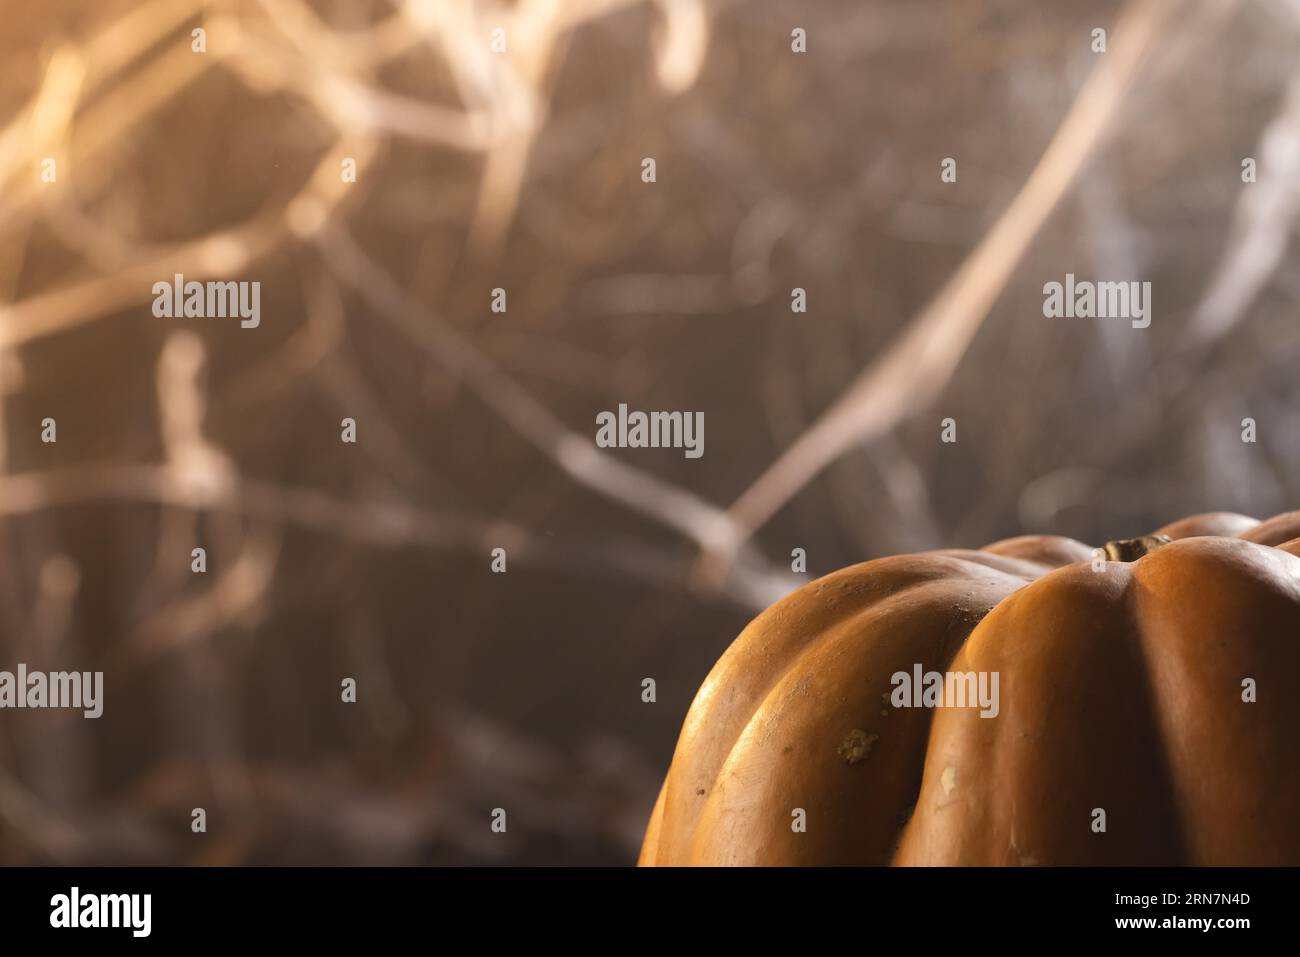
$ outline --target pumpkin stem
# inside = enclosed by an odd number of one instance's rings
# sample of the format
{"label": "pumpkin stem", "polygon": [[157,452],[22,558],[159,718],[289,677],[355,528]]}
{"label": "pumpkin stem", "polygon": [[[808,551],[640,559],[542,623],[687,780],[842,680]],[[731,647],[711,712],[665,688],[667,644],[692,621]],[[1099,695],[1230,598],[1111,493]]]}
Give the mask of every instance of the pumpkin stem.
{"label": "pumpkin stem", "polygon": [[1147,535],[1139,538],[1107,542],[1103,547],[1107,560],[1121,562],[1134,562],[1153,551],[1171,542],[1171,538],[1166,535]]}

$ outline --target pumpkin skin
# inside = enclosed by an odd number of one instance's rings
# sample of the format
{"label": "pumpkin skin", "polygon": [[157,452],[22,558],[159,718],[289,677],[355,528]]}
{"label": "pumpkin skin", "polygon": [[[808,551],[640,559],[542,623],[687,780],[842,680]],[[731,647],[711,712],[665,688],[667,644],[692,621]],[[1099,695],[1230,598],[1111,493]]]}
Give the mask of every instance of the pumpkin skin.
{"label": "pumpkin skin", "polygon": [[[975,550],[948,550],[878,559],[835,572],[797,590],[759,615],[715,664],[690,708],[643,841],[640,865],[1300,865],[1300,514],[1299,510],[1263,521],[1213,512],[1177,521],[1157,532],[1174,540],[1131,562],[1109,562],[1094,571],[1090,546],[1059,536],[1023,536]],[[893,708],[891,675],[918,665],[928,672],[998,672],[1000,712],[990,719],[971,708]],[[1243,702],[1244,678],[1257,681],[1257,701]],[[806,831],[792,828],[794,808],[805,810]],[[1094,831],[1094,808],[1105,810],[1105,832]]]}

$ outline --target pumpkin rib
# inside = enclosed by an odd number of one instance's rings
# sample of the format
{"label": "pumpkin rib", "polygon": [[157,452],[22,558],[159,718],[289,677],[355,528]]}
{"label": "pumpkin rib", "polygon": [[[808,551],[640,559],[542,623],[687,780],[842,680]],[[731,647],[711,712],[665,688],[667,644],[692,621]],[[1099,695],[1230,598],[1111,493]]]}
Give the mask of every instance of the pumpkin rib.
{"label": "pumpkin rib", "polygon": [[910,557],[928,560],[936,556],[956,559],[969,565],[974,565],[1020,579],[1026,584],[1061,566],[1054,562],[988,552],[984,550],[945,549],[926,553],[920,553]]}
{"label": "pumpkin rib", "polygon": [[1024,535],[1000,540],[982,547],[980,551],[1030,560],[1047,568],[1061,567],[1078,562],[1089,561],[1093,548],[1072,538],[1052,535]]}
{"label": "pumpkin rib", "polygon": [[1163,534],[1175,540],[1191,537],[1216,536],[1236,536],[1260,526],[1260,521],[1253,517],[1233,512],[1207,512],[1186,517],[1170,523],[1157,530],[1152,534]]}
{"label": "pumpkin rib", "polygon": [[[1156,712],[1180,800],[1175,806],[1192,864],[1280,864],[1300,860],[1300,832],[1290,825],[1300,794],[1300,559],[1272,548],[1229,538],[1202,538],[1178,542],[1134,566],[1135,605],[1140,635],[1158,705]],[[1271,692],[1252,704],[1242,703],[1240,680],[1252,674],[1266,682]],[[1223,819],[1249,819],[1253,826],[1242,829],[1223,828]],[[1217,770],[1212,776],[1203,773],[1207,764]],[[1260,753],[1242,758],[1253,747]]]}
{"label": "pumpkin rib", "polygon": [[1300,509],[1274,516],[1234,536],[1241,539],[1263,545],[1275,546],[1300,536]]}

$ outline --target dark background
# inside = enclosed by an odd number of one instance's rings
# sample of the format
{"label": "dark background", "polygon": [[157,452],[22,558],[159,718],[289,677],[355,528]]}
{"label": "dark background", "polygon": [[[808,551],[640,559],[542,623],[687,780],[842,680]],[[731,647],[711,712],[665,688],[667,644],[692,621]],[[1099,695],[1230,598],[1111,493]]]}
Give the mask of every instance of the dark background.
{"label": "dark background", "polygon": [[[1212,508],[1265,516],[1297,506],[1297,276],[1290,235],[1300,200],[1300,6],[1292,2],[1116,4],[969,0],[483,3],[0,0],[0,668],[105,670],[105,714],[0,711],[0,863],[630,863],[688,703],[711,664],[749,618],[793,583],[869,557],[1050,530],[1096,544]],[[704,411],[705,456],[668,449],[609,450],[608,457],[725,510],[915,323],[1019,194],[1080,92],[1136,22],[1156,23],[1140,68],[1111,97],[1111,122],[996,294],[971,343],[937,334],[960,358],[951,374],[919,368],[885,427],[813,471],[729,565],[700,562],[706,528],[620,472],[582,481],[563,467],[575,436],[590,444],[600,410]],[[154,318],[150,286],[175,274],[262,282],[262,326],[243,330],[235,320]],[[1042,285],[1065,276],[1153,282],[1153,324],[1043,318]],[[808,552],[808,577],[787,572],[794,547]],[[358,420],[357,445],[338,441],[342,416]],[[189,572],[195,544],[208,549],[207,575]],[[358,158],[358,182],[340,182],[340,158]],[[342,678],[357,678],[358,704],[339,702]],[[488,310],[492,288],[508,290],[508,313]],[[791,288],[807,289],[808,313],[790,312]],[[489,571],[492,548],[507,548],[507,574]],[[1258,159],[1258,183],[1241,183],[1242,158]],[[794,26],[808,30],[808,53],[789,51]],[[208,833],[190,833],[193,807],[207,809]],[[940,182],[942,158],[958,159],[958,182]],[[507,54],[488,49],[496,25],[507,27]],[[959,422],[955,445],[938,441],[946,416]],[[58,159],[57,183],[39,181],[45,156]],[[44,417],[57,419],[58,443],[39,441]],[[207,29],[207,53],[191,52],[191,28]],[[508,811],[507,834],[488,829],[496,807]],[[657,183],[640,182],[645,156],[657,159]],[[1256,419],[1258,442],[1241,442],[1242,418]],[[1091,51],[1095,27],[1108,30],[1108,53]],[[643,678],[656,679],[657,702],[641,701]]]}

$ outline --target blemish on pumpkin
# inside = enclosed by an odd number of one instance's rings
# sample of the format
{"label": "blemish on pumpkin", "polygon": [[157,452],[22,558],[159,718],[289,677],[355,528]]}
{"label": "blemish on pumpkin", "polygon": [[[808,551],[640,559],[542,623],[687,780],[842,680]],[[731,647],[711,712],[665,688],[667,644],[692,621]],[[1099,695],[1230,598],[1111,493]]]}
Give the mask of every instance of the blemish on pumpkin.
{"label": "blemish on pumpkin", "polygon": [[956,786],[956,769],[952,766],[947,766],[942,773],[941,778],[941,782],[945,795],[950,795]]}
{"label": "blemish on pumpkin", "polygon": [[706,794],[706,790],[703,788],[698,788],[696,791],[697,796],[702,796]]}
{"label": "blemish on pumpkin", "polygon": [[854,765],[868,757],[879,735],[859,729],[849,731],[836,751],[845,761],[849,766]]}

